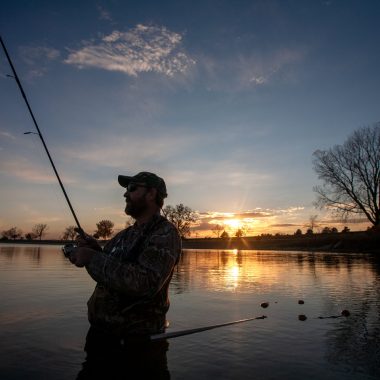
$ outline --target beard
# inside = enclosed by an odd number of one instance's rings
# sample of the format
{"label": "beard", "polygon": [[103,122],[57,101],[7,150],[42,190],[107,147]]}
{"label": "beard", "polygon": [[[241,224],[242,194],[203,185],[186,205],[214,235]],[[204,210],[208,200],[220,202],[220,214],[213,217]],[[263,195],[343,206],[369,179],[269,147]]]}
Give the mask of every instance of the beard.
{"label": "beard", "polygon": [[145,212],[147,208],[147,204],[145,199],[145,195],[139,199],[133,201],[129,198],[126,199],[127,201],[125,209],[125,213],[136,219],[136,218],[140,216]]}

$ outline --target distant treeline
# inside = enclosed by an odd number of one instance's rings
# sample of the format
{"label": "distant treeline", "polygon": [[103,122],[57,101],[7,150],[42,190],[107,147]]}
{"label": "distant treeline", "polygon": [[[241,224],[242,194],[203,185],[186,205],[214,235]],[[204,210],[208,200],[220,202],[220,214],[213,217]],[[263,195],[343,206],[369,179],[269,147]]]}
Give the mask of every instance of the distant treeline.
{"label": "distant treeline", "polygon": [[296,250],[319,251],[350,252],[363,252],[380,253],[380,233],[375,230],[370,230],[366,231],[338,233],[322,233],[304,234],[282,235],[278,234],[274,235],[268,234],[263,234],[260,236],[238,238],[234,237],[225,239],[219,238],[208,238],[188,239],[184,240],[183,245],[184,249],[227,249],[250,250]]}
{"label": "distant treeline", "polygon": [[[219,249],[258,250],[314,251],[317,252],[321,251],[362,253],[380,253],[380,233],[376,231],[370,230],[368,231],[337,233],[318,233],[311,235],[278,235],[264,234],[260,236],[249,237],[213,238],[193,238],[183,239],[183,249]],[[72,240],[44,240],[38,241],[17,239],[13,240],[1,240],[1,242],[13,244],[15,243],[28,244],[49,244],[62,245]],[[100,240],[101,245],[105,244],[108,240]]]}

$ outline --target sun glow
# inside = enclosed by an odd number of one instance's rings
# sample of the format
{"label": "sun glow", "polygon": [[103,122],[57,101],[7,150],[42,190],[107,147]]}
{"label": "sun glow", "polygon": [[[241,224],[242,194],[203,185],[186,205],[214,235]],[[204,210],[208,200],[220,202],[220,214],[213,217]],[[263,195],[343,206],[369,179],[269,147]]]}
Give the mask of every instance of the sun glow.
{"label": "sun glow", "polygon": [[224,224],[230,228],[233,229],[237,229],[241,227],[242,225],[242,223],[240,219],[226,219],[225,221],[224,219]]}

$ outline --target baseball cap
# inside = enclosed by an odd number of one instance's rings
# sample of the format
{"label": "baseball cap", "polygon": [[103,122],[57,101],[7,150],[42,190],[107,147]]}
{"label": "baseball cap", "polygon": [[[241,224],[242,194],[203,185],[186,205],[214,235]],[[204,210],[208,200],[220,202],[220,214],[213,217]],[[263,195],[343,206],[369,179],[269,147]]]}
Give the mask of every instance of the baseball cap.
{"label": "baseball cap", "polygon": [[163,198],[166,198],[167,196],[166,184],[162,178],[153,173],[147,172],[141,172],[133,176],[118,175],[118,180],[119,184],[123,187],[127,187],[129,183],[143,183],[150,187],[158,189],[157,190]]}

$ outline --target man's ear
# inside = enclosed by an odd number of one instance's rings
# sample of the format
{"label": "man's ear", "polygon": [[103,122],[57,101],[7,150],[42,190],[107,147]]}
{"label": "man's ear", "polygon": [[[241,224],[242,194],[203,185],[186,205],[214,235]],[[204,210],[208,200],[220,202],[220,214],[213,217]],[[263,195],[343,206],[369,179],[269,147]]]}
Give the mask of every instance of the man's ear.
{"label": "man's ear", "polygon": [[157,194],[157,189],[155,188],[150,188],[148,192],[147,193],[148,199],[153,201],[154,202],[155,202]]}

